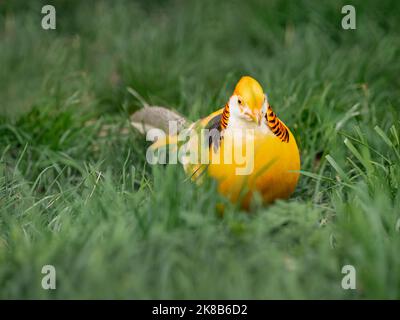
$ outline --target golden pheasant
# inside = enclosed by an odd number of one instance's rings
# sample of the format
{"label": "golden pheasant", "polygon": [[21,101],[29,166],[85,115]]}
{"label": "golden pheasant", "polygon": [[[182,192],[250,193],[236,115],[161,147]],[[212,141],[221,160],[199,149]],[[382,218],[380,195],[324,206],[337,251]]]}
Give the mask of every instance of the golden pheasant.
{"label": "golden pheasant", "polygon": [[[225,106],[206,117],[190,124],[185,118],[170,110],[160,107],[145,107],[132,115],[132,125],[141,131],[149,133],[154,128],[169,129],[168,134],[164,136],[157,134],[150,135],[159,139],[151,146],[151,150],[159,150],[167,146],[169,150],[178,154],[177,158],[183,165],[186,173],[194,180],[199,181],[201,176],[205,174],[217,180],[219,192],[227,197],[233,202],[239,202],[243,208],[249,209],[253,194],[257,191],[261,196],[264,203],[270,203],[279,198],[288,198],[295,189],[299,177],[300,159],[298,148],[294,136],[287,127],[274,113],[260,84],[254,79],[248,76],[244,76],[239,81]],[[174,126],[169,125],[174,121]]]}

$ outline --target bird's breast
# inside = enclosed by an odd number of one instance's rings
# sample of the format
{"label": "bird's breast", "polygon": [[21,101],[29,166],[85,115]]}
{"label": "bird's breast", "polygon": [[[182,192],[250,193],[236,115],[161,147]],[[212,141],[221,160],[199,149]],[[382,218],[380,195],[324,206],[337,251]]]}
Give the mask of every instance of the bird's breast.
{"label": "bird's breast", "polygon": [[210,163],[208,167],[208,174],[219,182],[219,191],[230,198],[233,202],[241,201],[244,207],[248,206],[253,192],[258,192],[262,195],[264,202],[271,202],[278,198],[287,198],[294,190],[299,177],[300,161],[299,153],[296,142],[293,136],[289,131],[290,137],[289,142],[284,142],[274,135],[269,133],[255,131],[239,130],[225,133],[218,149],[210,148]]}

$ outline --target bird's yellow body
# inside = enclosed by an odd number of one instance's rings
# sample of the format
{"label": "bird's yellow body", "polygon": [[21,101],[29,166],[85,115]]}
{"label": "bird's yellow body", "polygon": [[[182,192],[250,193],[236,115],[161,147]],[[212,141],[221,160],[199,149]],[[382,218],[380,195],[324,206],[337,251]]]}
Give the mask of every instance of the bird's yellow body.
{"label": "bird's yellow body", "polygon": [[[218,181],[218,191],[233,202],[239,202],[243,208],[249,208],[254,193],[259,193],[264,203],[270,203],[279,198],[288,198],[293,192],[298,182],[300,166],[300,160],[299,151],[294,136],[282,121],[277,118],[269,104],[258,82],[250,77],[243,77],[238,83],[232,96],[225,107],[196,122],[189,127],[192,136],[184,146],[185,150],[195,155],[192,161],[187,160],[184,166],[186,173],[197,181],[204,173]],[[218,136],[209,135],[214,138],[207,144],[200,137],[205,133],[197,134],[202,129],[208,129],[217,130]],[[176,137],[169,137],[168,142],[159,141],[152,146],[157,148],[166,143],[173,143],[177,141]],[[204,157],[199,155],[201,150],[206,150],[207,158],[206,164]]]}

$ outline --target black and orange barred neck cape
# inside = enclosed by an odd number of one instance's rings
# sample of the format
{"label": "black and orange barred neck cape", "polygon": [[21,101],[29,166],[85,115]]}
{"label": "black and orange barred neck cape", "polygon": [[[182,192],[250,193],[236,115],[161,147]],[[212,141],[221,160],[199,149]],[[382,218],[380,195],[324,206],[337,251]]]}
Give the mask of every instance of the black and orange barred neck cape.
{"label": "black and orange barred neck cape", "polygon": [[273,111],[270,105],[269,105],[267,110],[266,117],[267,124],[271,131],[282,141],[288,143],[290,138],[290,136],[288,130],[284,124],[283,123],[276,115]]}
{"label": "black and orange barred neck cape", "polygon": [[[271,106],[269,104],[265,118],[266,122],[272,133],[276,135],[281,141],[288,143],[290,138],[288,130],[284,124],[280,120],[273,111]],[[223,109],[222,114],[219,115],[220,119],[219,124],[217,128],[222,131],[226,129],[229,121],[230,113],[229,104],[227,103]],[[212,120],[209,122],[213,122]]]}

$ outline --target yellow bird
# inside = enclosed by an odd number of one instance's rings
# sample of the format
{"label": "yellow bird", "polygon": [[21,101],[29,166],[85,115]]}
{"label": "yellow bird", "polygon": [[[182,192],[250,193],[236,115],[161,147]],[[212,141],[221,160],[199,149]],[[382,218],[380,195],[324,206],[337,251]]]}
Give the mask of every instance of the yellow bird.
{"label": "yellow bird", "polygon": [[274,113],[260,84],[252,77],[244,76],[238,82],[232,95],[223,108],[196,122],[190,124],[184,117],[163,107],[146,107],[133,114],[131,124],[144,133],[148,134],[156,128],[169,131],[167,135],[149,134],[159,139],[151,146],[151,150],[159,150],[168,146],[170,152],[176,152],[178,160],[183,164],[185,171],[193,180],[200,181],[204,173],[218,181],[218,191],[235,203],[239,202],[243,208],[249,209],[255,191],[260,194],[264,203],[270,203],[279,198],[288,198],[293,192],[298,182],[300,166],[300,155],[294,136],[288,128]]}

